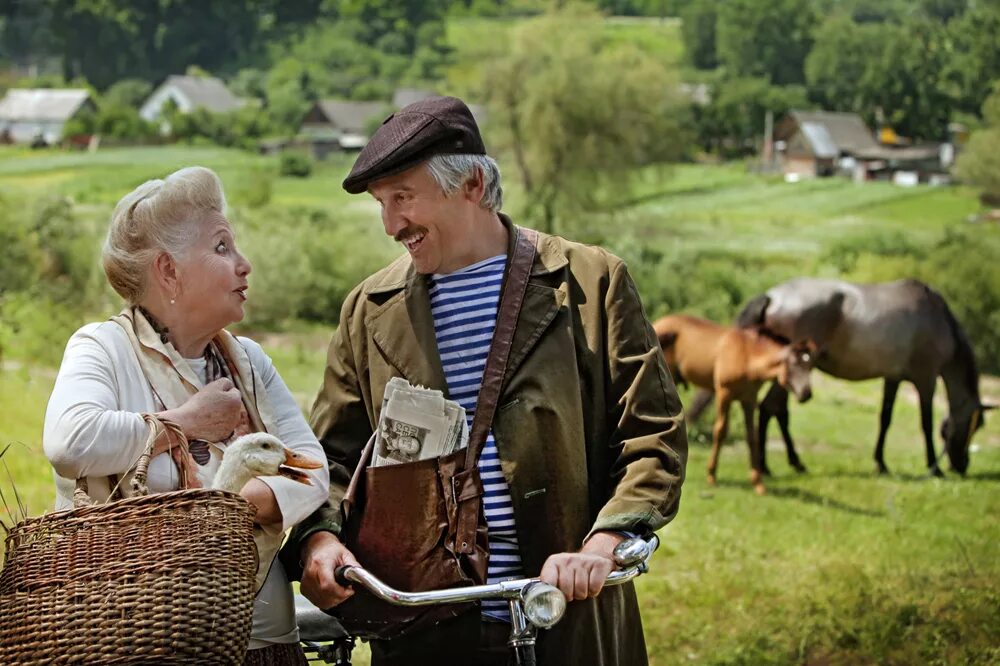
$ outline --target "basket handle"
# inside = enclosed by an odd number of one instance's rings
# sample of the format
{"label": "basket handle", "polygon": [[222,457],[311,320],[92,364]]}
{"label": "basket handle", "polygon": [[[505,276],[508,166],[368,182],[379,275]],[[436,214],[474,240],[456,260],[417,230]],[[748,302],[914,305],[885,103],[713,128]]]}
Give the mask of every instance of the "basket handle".
{"label": "basket handle", "polygon": [[[134,474],[131,482],[131,486],[134,496],[144,496],[149,494],[147,483],[148,468],[152,452],[156,442],[159,438],[168,432],[179,437],[181,441],[186,441],[186,437],[181,428],[175,422],[150,414],[142,414],[143,419],[149,426],[149,434],[142,451],[134,464],[129,469],[134,468]],[[77,478],[73,499],[75,508],[90,506],[97,504],[89,494],[88,482],[86,477]],[[109,498],[114,496],[127,474],[126,472],[117,482],[112,489]],[[179,475],[182,488],[187,488],[186,476],[183,472]],[[172,449],[173,437],[169,441]]]}

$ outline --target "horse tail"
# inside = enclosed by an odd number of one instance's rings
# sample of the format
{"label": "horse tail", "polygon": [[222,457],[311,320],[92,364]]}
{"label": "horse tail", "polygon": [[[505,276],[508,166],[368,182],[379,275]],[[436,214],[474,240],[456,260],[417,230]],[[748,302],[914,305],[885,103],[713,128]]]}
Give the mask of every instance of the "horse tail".
{"label": "horse tail", "polygon": [[764,323],[766,310],[772,299],[766,294],[761,294],[751,299],[744,307],[737,317],[736,323],[739,328],[750,328],[761,327]]}
{"label": "horse tail", "polygon": [[979,392],[978,384],[979,374],[974,351],[966,333],[942,295],[925,284],[927,290],[939,303],[943,310],[955,344],[955,349],[953,360],[958,363],[963,372],[964,380],[967,389],[971,391],[973,395],[978,396]]}

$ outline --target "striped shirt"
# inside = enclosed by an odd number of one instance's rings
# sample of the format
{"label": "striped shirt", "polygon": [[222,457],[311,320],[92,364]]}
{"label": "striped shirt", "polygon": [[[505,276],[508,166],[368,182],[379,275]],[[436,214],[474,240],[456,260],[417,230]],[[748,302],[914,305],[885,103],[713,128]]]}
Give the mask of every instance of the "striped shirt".
{"label": "striped shirt", "polygon": [[[470,428],[472,422],[497,319],[501,286],[506,262],[506,255],[499,255],[448,274],[431,275],[430,299],[437,344],[450,397],[464,408]],[[488,583],[522,576],[523,572],[518,548],[513,509],[509,488],[502,471],[492,429],[488,434],[478,465],[484,488],[484,510],[488,528],[489,548]],[[509,621],[509,608],[503,599],[483,602],[483,614]]]}

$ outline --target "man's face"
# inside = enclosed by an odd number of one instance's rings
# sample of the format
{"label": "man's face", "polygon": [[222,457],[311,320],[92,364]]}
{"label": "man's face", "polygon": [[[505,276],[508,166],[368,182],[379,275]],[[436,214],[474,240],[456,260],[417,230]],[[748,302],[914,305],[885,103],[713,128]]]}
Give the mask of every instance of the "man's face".
{"label": "man's face", "polygon": [[422,163],[404,172],[377,180],[369,186],[368,191],[380,203],[383,224],[386,233],[404,246],[410,254],[417,272],[424,274],[451,272],[463,267],[461,250],[471,229],[470,201],[462,189],[447,197]]}

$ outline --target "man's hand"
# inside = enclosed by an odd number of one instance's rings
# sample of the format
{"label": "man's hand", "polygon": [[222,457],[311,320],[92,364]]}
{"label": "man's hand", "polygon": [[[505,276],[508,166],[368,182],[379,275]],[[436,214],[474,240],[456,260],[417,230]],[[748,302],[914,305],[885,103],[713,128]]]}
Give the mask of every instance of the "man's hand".
{"label": "man's hand", "polygon": [[339,585],[335,580],[334,573],[337,568],[348,565],[360,566],[353,555],[333,533],[323,531],[311,534],[302,547],[303,572],[300,589],[303,595],[320,609],[327,609],[343,603],[355,593],[353,589]]}
{"label": "man's hand", "polygon": [[579,553],[561,553],[550,556],[543,565],[540,576],[541,580],[560,589],[568,601],[582,600],[596,596],[601,590],[608,576],[616,567],[612,555],[614,547],[625,539],[622,535],[611,532],[598,532],[587,540]]}
{"label": "man's hand", "polygon": [[178,408],[162,412],[158,415],[178,423],[189,440],[199,439],[210,442],[217,442],[226,439],[239,424],[244,412],[241,395],[228,378],[223,378],[210,383],[192,396]]}

